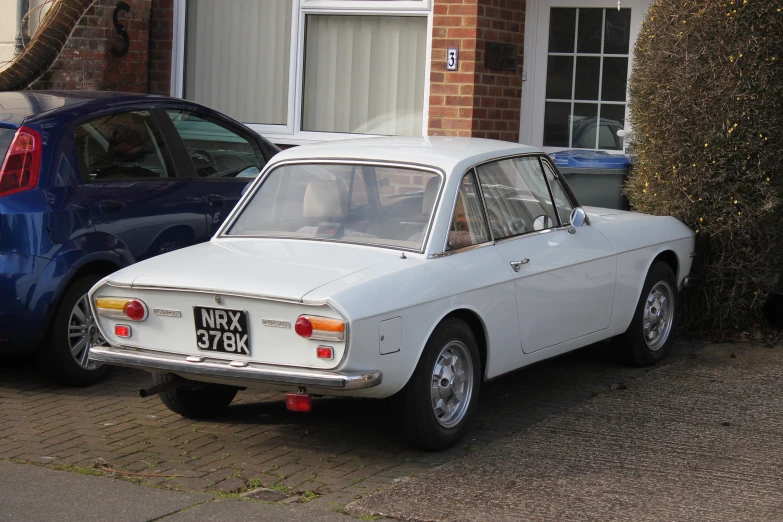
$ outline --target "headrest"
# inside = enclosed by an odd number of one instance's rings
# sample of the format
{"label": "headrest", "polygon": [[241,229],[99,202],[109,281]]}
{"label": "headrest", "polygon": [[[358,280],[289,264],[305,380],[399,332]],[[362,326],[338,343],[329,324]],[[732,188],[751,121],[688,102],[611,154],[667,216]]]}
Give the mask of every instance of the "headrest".
{"label": "headrest", "polygon": [[303,206],[303,217],[309,217],[322,218],[329,217],[333,218],[344,217],[347,213],[348,201],[348,195],[347,190],[343,183],[338,180],[317,180],[309,183],[305,192]]}
{"label": "headrest", "polygon": [[440,185],[440,176],[434,176],[428,180],[425,188],[422,203],[422,214],[426,215],[430,215],[431,212],[435,203]]}
{"label": "headrest", "polygon": [[116,128],[109,141],[109,149],[115,161],[126,162],[134,161],[143,158],[146,154],[148,136],[144,122],[134,118],[129,118],[123,122],[122,128]]}

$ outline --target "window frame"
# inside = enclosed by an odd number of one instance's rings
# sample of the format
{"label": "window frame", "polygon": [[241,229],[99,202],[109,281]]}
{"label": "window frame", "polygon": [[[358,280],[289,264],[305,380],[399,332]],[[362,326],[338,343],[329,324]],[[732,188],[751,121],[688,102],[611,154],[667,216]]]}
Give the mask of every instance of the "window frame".
{"label": "window frame", "polygon": [[[450,213],[443,245],[443,255],[450,255],[460,252],[477,248],[482,246],[495,244],[495,239],[489,223],[486,206],[476,168],[475,166],[470,168],[461,176],[456,188],[456,193],[452,204],[452,208]],[[472,176],[473,180],[473,185],[480,191],[479,198],[480,204],[482,211],[482,216],[485,228],[488,233],[489,240],[484,242],[453,249],[449,249],[449,235],[452,224],[454,220],[458,202],[463,182],[467,176]]]}
{"label": "window frame", "polygon": [[[555,164],[548,155],[544,154],[539,155],[539,160],[542,164],[542,170],[544,169],[544,165],[548,165],[554,173],[556,181],[559,183],[570,203],[573,209],[582,207],[564,176],[559,170]],[[554,208],[556,208],[554,200],[554,194],[547,178],[547,184],[548,184]],[[571,228],[570,222],[567,224],[561,224],[559,228]],[[585,224],[590,225],[589,219],[586,215],[585,220]],[[559,213],[556,212],[558,216],[559,221]]]}
{"label": "window frame", "polygon": [[[427,18],[423,101],[422,136],[426,136],[428,130],[430,78],[432,47],[433,0],[292,0],[292,20],[288,78],[287,114],[286,123],[282,125],[265,124],[246,122],[242,123],[278,145],[296,145],[361,137],[378,136],[369,134],[306,131],[302,130],[302,111],[304,92],[304,63],[306,20],[307,15],[329,15],[410,16]],[[171,97],[182,98],[184,93],[184,76],[187,0],[174,0],[174,21],[172,47]]]}
{"label": "window frame", "polygon": [[[552,231],[570,228],[570,225],[563,225],[556,210],[552,189],[543,170],[542,159],[545,155],[538,153],[528,153],[496,158],[477,164],[472,168],[475,170],[479,185],[481,188],[481,179],[478,168],[484,165],[526,157],[533,157],[537,159],[540,167],[553,209],[555,209],[555,214],[557,218],[557,226],[546,228],[545,229],[519,233],[501,238],[495,238],[491,228],[490,233],[494,243],[498,243],[536,234],[546,233]],[[482,192],[482,203],[485,208],[485,218],[489,224],[488,215]],[[568,190],[564,190],[570,202],[573,203],[572,193]],[[555,171],[557,176],[560,171]]]}

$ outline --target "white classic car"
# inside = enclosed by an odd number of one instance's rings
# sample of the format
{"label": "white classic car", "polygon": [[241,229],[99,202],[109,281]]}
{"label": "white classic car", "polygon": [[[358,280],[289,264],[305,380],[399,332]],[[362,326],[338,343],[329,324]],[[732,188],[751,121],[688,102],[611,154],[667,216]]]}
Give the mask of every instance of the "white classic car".
{"label": "white classic car", "polygon": [[284,391],[289,409],[309,412],[313,395],[399,398],[407,437],[418,447],[441,450],[461,438],[475,413],[481,383],[524,366],[617,335],[630,360],[639,365],[654,364],[668,352],[679,290],[688,283],[695,234],[677,219],[599,208],[582,209],[553,163],[541,150],[517,144],[470,138],[368,138],[288,149],[274,157],[210,242],[156,257],[114,273],[91,289],[90,300],[101,331],[111,346],[92,348],[91,359],[101,363],[141,368],[152,372],[154,385],[141,391],[144,396],[157,393],[168,408],[187,417],[214,415],[227,408],[240,387],[260,387]]}

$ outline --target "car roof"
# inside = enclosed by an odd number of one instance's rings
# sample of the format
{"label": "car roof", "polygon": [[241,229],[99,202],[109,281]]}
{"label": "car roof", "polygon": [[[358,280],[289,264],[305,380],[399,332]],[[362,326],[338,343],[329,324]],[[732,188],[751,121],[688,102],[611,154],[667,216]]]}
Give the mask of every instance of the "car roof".
{"label": "car roof", "polygon": [[0,92],[0,122],[20,124],[29,118],[51,113],[66,108],[73,108],[80,105],[92,105],[94,109],[118,103],[159,99],[170,99],[163,96],[145,94],[123,93],[103,91],[14,91],[10,92]]}
{"label": "car roof", "polygon": [[463,171],[473,165],[501,157],[530,153],[543,153],[539,148],[515,143],[477,138],[437,136],[428,137],[396,137],[362,138],[334,141],[300,146],[285,150],[274,157],[273,163],[294,160],[327,160],[331,159],[408,163],[437,167],[447,173],[454,171]]}

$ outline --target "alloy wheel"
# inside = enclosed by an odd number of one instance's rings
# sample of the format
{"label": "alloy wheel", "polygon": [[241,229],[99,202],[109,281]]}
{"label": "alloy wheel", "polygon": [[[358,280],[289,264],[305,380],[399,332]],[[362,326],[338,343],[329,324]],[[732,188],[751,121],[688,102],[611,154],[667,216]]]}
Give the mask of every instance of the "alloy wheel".
{"label": "alloy wheel", "polygon": [[471,398],[473,389],[473,372],[471,356],[466,346],[458,341],[452,341],[443,348],[437,358],[432,372],[431,397],[433,412],[440,425],[446,428],[450,428],[456,426],[466,414]]}
{"label": "alloy wheel", "polygon": [[673,292],[671,286],[665,281],[660,281],[653,286],[645,302],[643,316],[643,333],[646,344],[650,350],[655,351],[659,350],[667,341],[671,331],[674,313],[674,305]]}
{"label": "alloy wheel", "polygon": [[102,366],[102,364],[89,360],[89,350],[93,346],[101,346],[107,343],[101,335],[89,304],[88,296],[84,295],[76,303],[70,315],[68,326],[68,344],[72,356],[78,365],[85,370],[94,370]]}

